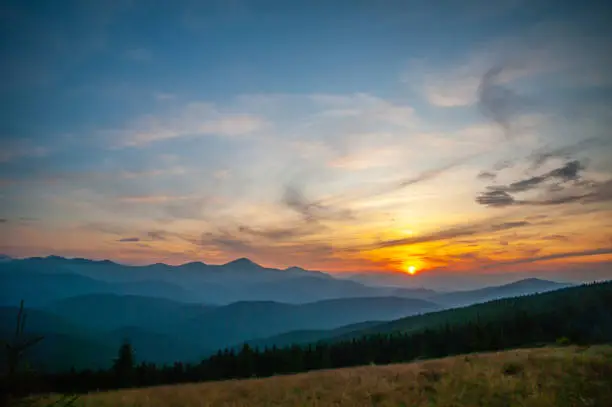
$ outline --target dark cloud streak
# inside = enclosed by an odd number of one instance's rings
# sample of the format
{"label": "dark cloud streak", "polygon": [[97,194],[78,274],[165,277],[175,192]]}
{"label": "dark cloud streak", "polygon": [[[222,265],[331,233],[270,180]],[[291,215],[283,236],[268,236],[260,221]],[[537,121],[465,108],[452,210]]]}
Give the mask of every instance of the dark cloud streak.
{"label": "dark cloud streak", "polygon": [[488,171],[481,171],[477,176],[478,179],[487,180],[491,180],[495,179],[497,175],[495,173]]}
{"label": "dark cloud streak", "polygon": [[[541,200],[521,200],[514,197],[513,194],[530,191],[539,188],[545,183],[553,180],[559,183],[548,189],[548,193],[562,191],[566,189],[562,184],[573,182],[573,187],[588,185],[595,186],[596,190],[599,185],[587,182],[581,179],[580,173],[585,167],[577,160],[573,160],[560,167],[541,175],[532,177],[505,185],[500,186],[496,185],[487,187],[487,190],[474,199],[479,204],[491,207],[505,207],[515,205],[557,205],[579,201],[589,197],[594,198],[593,192],[579,194],[575,193],[570,195],[540,199]],[[601,195],[597,193],[596,196]]]}
{"label": "dark cloud streak", "polygon": [[505,69],[501,66],[494,66],[485,73],[482,78],[478,90],[478,104],[483,114],[498,124],[502,129],[507,139],[511,139],[514,135],[512,123],[516,116],[520,107],[525,101],[513,91],[500,85],[500,77]]}
{"label": "dark cloud streak", "polygon": [[489,219],[489,220],[472,224],[468,224],[456,226],[429,234],[413,237],[384,241],[373,244],[368,249],[384,248],[414,244],[436,242],[453,239],[488,233],[493,233],[506,230],[530,226],[532,223],[525,221],[516,221],[500,222],[495,219]]}
{"label": "dark cloud streak", "polygon": [[326,220],[350,220],[354,218],[352,212],[346,209],[336,207],[307,199],[299,188],[294,185],[287,185],[284,190],[282,198],[282,203],[289,208],[300,214],[305,221],[310,223],[314,223]]}
{"label": "dark cloud streak", "polygon": [[580,257],[595,256],[599,255],[612,254],[612,248],[602,248],[598,249],[572,252],[558,253],[554,254],[536,257],[532,257],[520,259],[504,262],[499,262],[487,267],[499,266],[524,264],[552,260]]}
{"label": "dark cloud streak", "polygon": [[117,241],[120,242],[125,243],[136,242],[140,242],[141,240],[140,238],[136,237],[130,237],[126,238],[122,238]]}

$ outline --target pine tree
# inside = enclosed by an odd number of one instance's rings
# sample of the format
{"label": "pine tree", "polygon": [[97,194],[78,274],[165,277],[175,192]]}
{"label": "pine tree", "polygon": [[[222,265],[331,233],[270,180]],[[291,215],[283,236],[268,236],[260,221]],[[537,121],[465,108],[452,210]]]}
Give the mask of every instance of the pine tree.
{"label": "pine tree", "polygon": [[115,360],[113,366],[113,370],[117,386],[122,387],[126,387],[133,384],[135,369],[135,358],[133,349],[130,343],[126,339],[119,349],[118,356]]}

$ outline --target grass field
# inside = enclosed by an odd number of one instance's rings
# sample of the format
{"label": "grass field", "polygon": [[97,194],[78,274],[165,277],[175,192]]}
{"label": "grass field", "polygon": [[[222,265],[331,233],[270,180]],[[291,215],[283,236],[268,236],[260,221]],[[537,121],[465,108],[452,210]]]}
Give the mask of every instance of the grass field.
{"label": "grass field", "polygon": [[98,393],[83,396],[73,405],[92,407],[124,407],[259,406],[405,406],[474,407],[478,406],[529,407],[575,406],[612,407],[612,346],[523,349],[496,353],[467,355],[413,363],[382,366],[371,366],[314,372],[269,378],[189,384]]}

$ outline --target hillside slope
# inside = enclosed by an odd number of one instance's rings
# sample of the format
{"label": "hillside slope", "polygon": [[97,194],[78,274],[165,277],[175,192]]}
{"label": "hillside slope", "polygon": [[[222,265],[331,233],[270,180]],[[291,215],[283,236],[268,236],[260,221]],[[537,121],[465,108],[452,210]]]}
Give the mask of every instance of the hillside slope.
{"label": "hillside slope", "polygon": [[[366,335],[400,332],[406,334],[419,332],[428,329],[436,329],[447,325],[452,326],[468,323],[475,323],[498,322],[510,314],[523,313],[544,320],[557,319],[565,321],[578,336],[594,330],[598,330],[597,335],[604,337],[612,337],[612,318],[612,281],[570,287],[538,294],[501,299],[460,308],[450,309],[416,316],[408,317],[384,323],[362,330],[355,331],[332,339],[336,340],[359,337]],[[583,318],[576,317],[581,314]]]}
{"label": "hillside slope", "polygon": [[[516,350],[497,353],[477,354],[406,364],[363,367],[322,371],[269,378],[168,386],[88,394],[81,397],[74,406],[121,407],[135,406],[150,407],[173,406],[285,406],[388,406],[469,407],[478,406],[501,407],[512,406],[541,407],[545,406],[568,407],[607,406],[612,397],[612,346],[597,346],[588,348],[548,348]],[[52,400],[44,399],[39,405]]]}
{"label": "hillside slope", "polygon": [[572,284],[562,283],[534,278],[530,278],[503,285],[488,287],[475,290],[459,291],[438,294],[434,296],[430,297],[432,301],[449,307],[464,306],[503,298],[540,293],[551,291],[572,286]]}
{"label": "hillside slope", "polygon": [[[37,367],[48,371],[65,370],[74,365],[76,369],[109,367],[116,351],[124,340],[130,341],[136,350],[138,360],[157,363],[196,362],[219,349],[247,341],[295,330],[326,330],[367,320],[389,321],[399,317],[437,310],[438,306],[425,300],[389,297],[350,298],[321,301],[299,305],[278,303],[269,301],[236,303],[225,306],[211,306],[180,303],[165,299],[157,298],[108,294],[92,294],[60,300],[40,309],[27,308],[28,319],[27,333],[31,335],[41,335],[49,339],[35,352],[28,353],[28,361]],[[0,307],[0,339],[7,339],[13,334],[17,309],[13,307]],[[64,338],[71,344],[83,342],[89,353],[73,352],[59,341],[51,338]],[[358,324],[354,329],[366,327]],[[340,330],[338,335],[348,331]]]}
{"label": "hillside slope", "polygon": [[[518,311],[525,312],[533,316],[556,319],[563,319],[580,314],[585,314],[581,327],[577,321],[575,330],[586,332],[599,324],[608,323],[612,328],[612,282],[570,287],[545,292],[541,294],[522,295],[515,297],[499,299],[458,308],[446,309],[421,315],[414,315],[388,322],[366,322],[352,326],[345,326],[329,330],[316,330],[288,332],[249,342],[261,348],[275,346],[285,346],[295,344],[315,343],[320,341],[335,342],[370,335],[396,333],[411,334],[447,326],[455,326],[467,323],[485,323],[499,321]],[[612,338],[612,330],[604,324],[599,333],[603,336]],[[589,326],[588,320],[598,323]],[[563,315],[562,308],[569,313]]]}

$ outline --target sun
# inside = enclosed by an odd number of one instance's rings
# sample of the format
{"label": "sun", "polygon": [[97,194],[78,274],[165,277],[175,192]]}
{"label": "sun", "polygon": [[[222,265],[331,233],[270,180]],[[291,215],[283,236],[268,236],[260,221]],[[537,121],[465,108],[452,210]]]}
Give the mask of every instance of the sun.
{"label": "sun", "polygon": [[416,268],[416,267],[411,265],[407,267],[406,270],[408,274],[412,275],[416,274],[417,269]]}
{"label": "sun", "polygon": [[410,275],[414,275],[418,274],[422,270],[423,270],[425,265],[420,258],[407,258],[400,264],[397,270]]}

